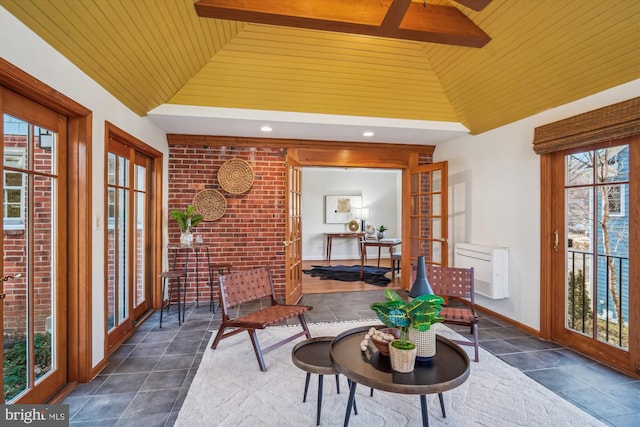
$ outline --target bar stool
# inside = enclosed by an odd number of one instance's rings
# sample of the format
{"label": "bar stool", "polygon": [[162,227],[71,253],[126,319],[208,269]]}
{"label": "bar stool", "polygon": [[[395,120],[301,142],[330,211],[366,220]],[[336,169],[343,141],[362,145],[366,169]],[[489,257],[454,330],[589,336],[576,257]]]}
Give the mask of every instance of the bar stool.
{"label": "bar stool", "polygon": [[[224,274],[226,269],[226,273],[231,273],[232,263],[218,263],[210,265],[210,276],[213,277],[216,271],[218,275],[218,281],[220,276]],[[215,305],[213,297],[213,281],[210,281],[209,285],[210,287],[210,311],[215,312]]]}
{"label": "bar stool", "polygon": [[167,288],[167,280],[169,280],[167,314],[168,315],[171,303],[171,299],[174,283],[175,280],[177,282],[178,302],[178,325],[180,326],[183,321],[184,323],[185,309],[186,305],[183,300],[182,316],[181,320],[181,308],[180,310],[181,300],[185,299],[183,296],[181,299],[181,286],[184,286],[186,292],[186,285],[187,275],[186,271],[172,270],[159,273],[159,275],[162,279],[162,289],[161,298],[162,300],[160,312],[160,328],[162,328],[165,295]]}

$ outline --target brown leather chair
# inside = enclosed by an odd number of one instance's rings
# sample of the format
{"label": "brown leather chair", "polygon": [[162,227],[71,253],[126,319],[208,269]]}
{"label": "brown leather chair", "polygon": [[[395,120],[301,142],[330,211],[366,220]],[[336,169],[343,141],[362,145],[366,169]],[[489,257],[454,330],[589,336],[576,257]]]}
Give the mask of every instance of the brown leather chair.
{"label": "brown leather chair", "polygon": [[[310,306],[279,304],[276,298],[271,274],[268,266],[254,269],[234,272],[219,277],[219,282],[221,298],[222,323],[211,346],[215,350],[219,343],[223,339],[241,332],[247,331],[252,342],[261,371],[266,371],[263,354],[281,346],[303,335],[310,339],[311,335],[307,326],[304,314],[314,308]],[[256,329],[264,329],[269,326],[280,324],[286,320],[295,317],[299,319],[301,330],[262,350],[257,339]],[[255,301],[259,301],[264,298],[268,298],[272,301],[269,306],[234,318],[230,318],[231,308],[240,304]],[[224,332],[228,329],[232,331]]]}
{"label": "brown leather chair", "polygon": [[475,361],[479,362],[478,325],[479,320],[475,309],[474,294],[474,272],[473,268],[463,268],[428,266],[426,268],[427,278],[435,294],[443,297],[447,302],[440,315],[445,318],[443,323],[468,326],[473,338],[472,342],[468,341],[454,340],[457,344],[473,346],[475,350]]}
{"label": "brown leather chair", "polygon": [[209,306],[211,312],[215,313],[215,302],[213,297],[214,289],[214,283],[213,279],[217,272],[218,279],[226,273],[231,273],[232,263],[216,263],[209,266],[210,271],[209,271],[211,279],[208,284],[210,288],[210,308]]}

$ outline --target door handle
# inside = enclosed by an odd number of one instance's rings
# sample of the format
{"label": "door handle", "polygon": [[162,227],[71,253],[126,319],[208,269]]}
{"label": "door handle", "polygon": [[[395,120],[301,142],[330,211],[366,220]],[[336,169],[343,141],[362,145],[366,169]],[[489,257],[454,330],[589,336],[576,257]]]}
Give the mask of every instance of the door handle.
{"label": "door handle", "polygon": [[559,237],[558,230],[554,230],[554,239],[553,250],[556,251],[558,250],[559,244]]}
{"label": "door handle", "polygon": [[283,241],[282,243],[285,248],[289,246],[292,243],[289,241]]}
{"label": "door handle", "polygon": [[21,273],[18,273],[14,275],[7,275],[3,276],[0,278],[0,282],[5,282],[11,279],[18,278],[19,278],[22,276]]}
{"label": "door handle", "polygon": [[[14,275],[5,275],[0,278],[0,282],[5,282],[11,279],[18,278],[22,277],[21,273],[18,273]],[[6,294],[3,292],[4,293],[0,293],[0,300],[4,299],[6,298]]]}

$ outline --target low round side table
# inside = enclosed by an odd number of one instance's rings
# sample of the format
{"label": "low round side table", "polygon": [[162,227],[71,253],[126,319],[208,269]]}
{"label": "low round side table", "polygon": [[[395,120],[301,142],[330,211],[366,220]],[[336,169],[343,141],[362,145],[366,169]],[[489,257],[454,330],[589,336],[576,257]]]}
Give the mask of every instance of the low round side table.
{"label": "low round side table", "polygon": [[317,412],[316,420],[318,425],[320,424],[323,384],[323,375],[335,375],[336,381],[337,392],[340,393],[339,384],[339,375],[333,364],[330,353],[331,344],[335,337],[325,337],[327,336],[308,339],[296,344],[292,350],[292,362],[299,368],[307,372],[304,391],[303,402],[306,402],[306,398],[311,374],[319,374],[318,385]]}

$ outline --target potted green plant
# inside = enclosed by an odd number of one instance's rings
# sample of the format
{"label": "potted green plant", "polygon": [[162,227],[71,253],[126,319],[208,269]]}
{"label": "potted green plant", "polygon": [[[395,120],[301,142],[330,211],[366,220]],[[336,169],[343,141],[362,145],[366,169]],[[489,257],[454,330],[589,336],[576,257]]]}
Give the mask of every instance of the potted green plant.
{"label": "potted green plant", "polygon": [[181,233],[180,243],[184,246],[191,246],[193,241],[193,237],[190,230],[195,227],[203,220],[203,215],[196,213],[194,205],[188,205],[185,210],[174,209],[170,211],[170,216],[178,223]]}
{"label": "potted green plant", "polygon": [[[444,300],[441,296],[433,295],[421,295],[409,301],[404,300],[394,290],[386,289],[384,295],[386,301],[373,303],[370,308],[375,311],[378,317],[387,327],[400,329],[400,338],[392,342],[389,346],[392,369],[401,372],[411,372],[414,366],[416,353],[416,347],[414,343],[408,340],[409,330],[413,328],[419,331],[426,331],[430,329],[432,324],[444,321],[440,314]],[[403,351],[409,352],[409,354],[403,353]]]}
{"label": "potted green plant", "polygon": [[377,233],[378,239],[386,238],[386,231],[389,229],[384,225],[380,225],[378,229],[378,235]]}

